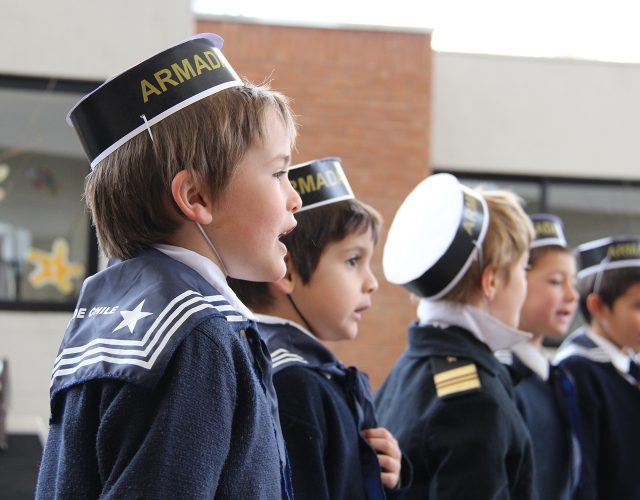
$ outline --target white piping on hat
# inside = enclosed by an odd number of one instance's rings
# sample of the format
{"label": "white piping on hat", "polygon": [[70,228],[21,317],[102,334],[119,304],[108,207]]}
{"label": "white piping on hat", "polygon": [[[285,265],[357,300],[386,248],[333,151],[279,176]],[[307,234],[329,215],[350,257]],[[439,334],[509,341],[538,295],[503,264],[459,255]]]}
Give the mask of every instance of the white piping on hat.
{"label": "white piping on hat", "polygon": [[552,238],[543,238],[533,241],[530,245],[530,249],[540,248],[546,246],[558,246],[566,248],[567,244],[566,240],[558,237]]}
{"label": "white piping on hat", "polygon": [[605,258],[601,263],[584,269],[577,273],[577,279],[582,279],[591,274],[609,270],[630,267],[640,267],[640,259],[630,259],[614,261],[608,261],[607,262]]}
{"label": "white piping on hat", "polygon": [[185,100],[180,102],[152,118],[125,135],[103,151],[90,163],[91,169],[95,169],[96,165],[101,161],[134,137],[149,127],[159,122],[165,118],[191,104],[207,97],[213,94],[231,87],[244,86],[243,82],[239,80],[232,80],[210,88],[195,95]]}

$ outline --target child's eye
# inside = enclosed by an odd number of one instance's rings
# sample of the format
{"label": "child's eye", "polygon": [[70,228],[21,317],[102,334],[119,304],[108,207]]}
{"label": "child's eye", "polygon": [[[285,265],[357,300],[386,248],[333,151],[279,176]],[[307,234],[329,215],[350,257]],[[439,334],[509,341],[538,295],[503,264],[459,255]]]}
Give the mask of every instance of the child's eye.
{"label": "child's eye", "polygon": [[286,178],[288,177],[288,170],[281,170],[274,173],[274,177],[279,180],[281,180],[283,177]]}
{"label": "child's eye", "polygon": [[349,266],[354,267],[355,267],[360,259],[360,257],[356,256],[349,258],[346,262]]}

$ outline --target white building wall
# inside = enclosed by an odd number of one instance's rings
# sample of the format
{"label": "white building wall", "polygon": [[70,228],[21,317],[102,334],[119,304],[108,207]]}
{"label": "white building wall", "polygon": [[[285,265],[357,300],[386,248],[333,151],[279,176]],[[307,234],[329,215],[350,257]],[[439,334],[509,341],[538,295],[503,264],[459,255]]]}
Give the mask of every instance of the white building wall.
{"label": "white building wall", "polygon": [[190,0],[155,1],[151,0],[120,0],[98,1],[76,0],[0,0],[0,9],[3,21],[0,33],[0,73],[82,79],[104,79],[193,34],[195,23]]}
{"label": "white building wall", "polygon": [[439,169],[514,174],[543,175],[578,177],[640,179],[640,149],[637,144],[640,130],[640,65],[568,60],[555,60],[436,52],[433,64],[432,166]]}
{"label": "white building wall", "polygon": [[[195,24],[190,0],[174,0],[161,2],[149,0],[112,0],[101,2],[81,0],[31,0],[27,1],[0,0],[3,27],[0,31],[0,73],[16,75],[67,78],[86,80],[100,80],[114,75],[149,56],[193,34]],[[0,312],[0,356],[9,358],[12,394],[8,418],[8,431],[46,433],[49,410],[48,396],[50,372],[71,313]],[[62,122],[58,126],[65,129],[66,125]]]}

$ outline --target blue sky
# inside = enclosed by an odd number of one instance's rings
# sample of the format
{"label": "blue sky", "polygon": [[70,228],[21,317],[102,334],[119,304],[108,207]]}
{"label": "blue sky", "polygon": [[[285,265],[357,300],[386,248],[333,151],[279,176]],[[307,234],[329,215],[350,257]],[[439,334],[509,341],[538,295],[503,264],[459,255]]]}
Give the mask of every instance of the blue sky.
{"label": "blue sky", "polygon": [[554,57],[640,63],[640,30],[637,26],[640,15],[640,2],[629,0],[467,0],[395,0],[382,2],[357,0],[323,0],[316,2],[281,0],[192,0],[194,12],[218,15],[239,15],[270,20],[295,21],[318,23],[339,23],[400,26],[426,28],[433,30],[433,49],[442,51],[469,52],[542,57]]}

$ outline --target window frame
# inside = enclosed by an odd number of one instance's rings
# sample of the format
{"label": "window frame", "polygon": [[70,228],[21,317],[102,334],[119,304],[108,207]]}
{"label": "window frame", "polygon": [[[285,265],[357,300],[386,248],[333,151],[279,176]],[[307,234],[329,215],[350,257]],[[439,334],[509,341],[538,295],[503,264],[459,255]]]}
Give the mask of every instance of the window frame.
{"label": "window frame", "polygon": [[[70,93],[82,96],[88,94],[100,85],[101,81],[66,79],[0,74],[0,90],[5,89],[52,93]],[[72,301],[66,302],[7,300],[0,299],[0,312],[12,311],[19,312],[29,311],[34,312],[72,312],[76,306],[77,298]],[[85,279],[98,271],[99,254],[97,236],[89,214],[87,212],[88,234],[88,253],[86,261],[86,268]]]}
{"label": "window frame", "polygon": [[457,177],[462,181],[469,178],[482,181],[490,181],[506,183],[510,181],[537,184],[540,190],[540,199],[536,201],[540,204],[540,212],[549,212],[549,191],[551,184],[559,184],[579,186],[611,186],[623,188],[636,188],[640,189],[640,180],[626,179],[579,178],[566,176],[530,175],[479,172],[467,170],[449,170],[442,168],[434,168],[431,173],[449,173]]}

